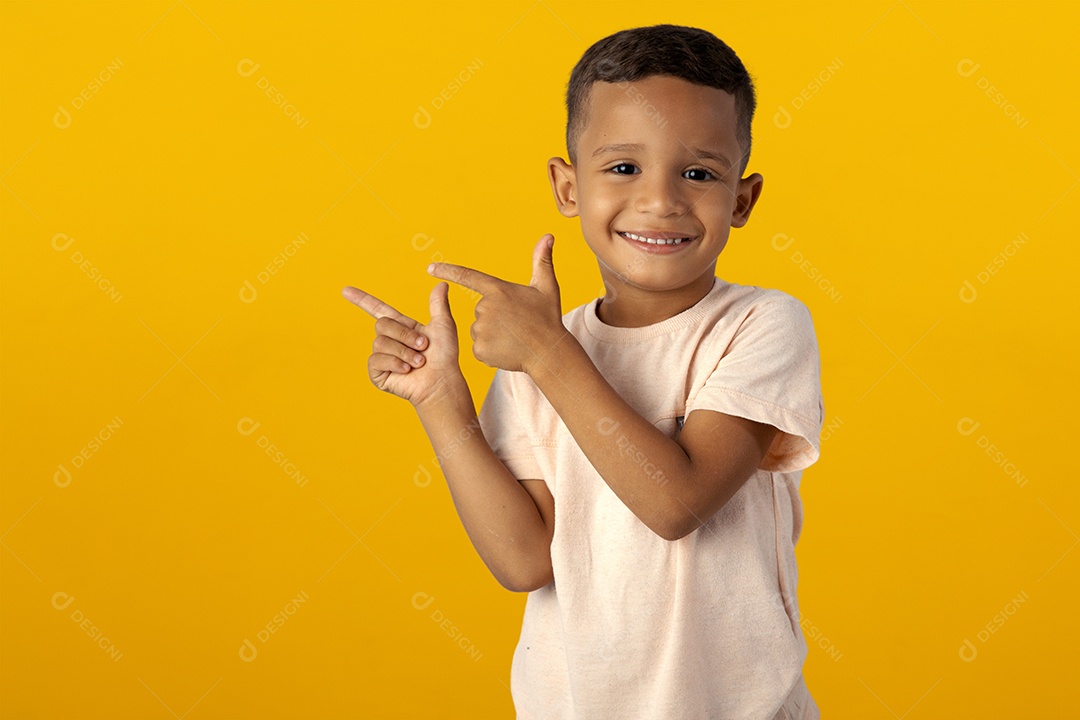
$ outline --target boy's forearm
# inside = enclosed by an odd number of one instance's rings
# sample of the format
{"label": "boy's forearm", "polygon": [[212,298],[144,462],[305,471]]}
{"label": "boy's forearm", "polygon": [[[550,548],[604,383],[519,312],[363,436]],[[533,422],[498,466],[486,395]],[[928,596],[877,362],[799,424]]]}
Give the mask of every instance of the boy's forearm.
{"label": "boy's forearm", "polygon": [[484,562],[501,585],[513,591],[531,590],[552,571],[547,529],[534,500],[496,455],[481,431],[473,400],[467,386],[462,381],[460,390],[447,393],[417,408],[418,416],[431,442],[460,518],[471,541]]}
{"label": "boy's forearm", "polygon": [[529,369],[530,376],[565,424],[584,454],[611,489],[640,520],[660,536],[670,540],[681,536],[680,529],[691,510],[683,498],[692,479],[692,463],[683,448],[642,416],[619,395],[598,370],[585,350],[571,333],[565,332]]}

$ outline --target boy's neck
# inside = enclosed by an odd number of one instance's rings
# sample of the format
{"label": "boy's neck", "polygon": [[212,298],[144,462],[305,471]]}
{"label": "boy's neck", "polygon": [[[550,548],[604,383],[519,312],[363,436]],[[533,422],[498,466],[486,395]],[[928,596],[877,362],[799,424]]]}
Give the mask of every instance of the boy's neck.
{"label": "boy's neck", "polygon": [[709,272],[689,285],[670,291],[656,291],[644,290],[623,284],[618,291],[618,301],[601,299],[597,302],[596,311],[597,318],[606,325],[625,328],[645,327],[662,322],[683,312],[700,302],[712,289],[717,278]]}

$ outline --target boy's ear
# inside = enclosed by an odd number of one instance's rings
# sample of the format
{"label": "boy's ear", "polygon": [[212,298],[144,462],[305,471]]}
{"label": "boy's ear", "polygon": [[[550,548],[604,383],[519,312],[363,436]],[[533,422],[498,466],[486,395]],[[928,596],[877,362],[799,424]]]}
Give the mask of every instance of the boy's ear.
{"label": "boy's ear", "polygon": [[763,185],[763,177],[758,173],[754,173],[749,176],[739,180],[736,195],[736,202],[733,212],[731,226],[737,228],[743,227],[749,219],[750,214],[760,195]]}
{"label": "boy's ear", "polygon": [[548,160],[548,173],[553,193],[559,212],[566,217],[575,217],[579,215],[577,200],[576,175],[575,168],[567,163],[561,157],[553,157]]}

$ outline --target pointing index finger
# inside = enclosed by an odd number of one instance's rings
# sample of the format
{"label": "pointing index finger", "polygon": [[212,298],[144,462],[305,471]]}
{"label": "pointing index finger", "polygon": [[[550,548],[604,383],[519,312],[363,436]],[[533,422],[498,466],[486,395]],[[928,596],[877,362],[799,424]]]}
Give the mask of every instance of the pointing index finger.
{"label": "pointing index finger", "polygon": [[391,306],[367,292],[351,286],[346,286],[341,293],[345,298],[362,309],[374,318],[389,317],[414,330],[418,330],[421,326],[417,322],[401,313]]}
{"label": "pointing index finger", "polygon": [[506,282],[493,276],[477,270],[453,264],[441,262],[435,262],[428,265],[428,273],[435,277],[459,284],[481,294],[492,291],[496,286]]}

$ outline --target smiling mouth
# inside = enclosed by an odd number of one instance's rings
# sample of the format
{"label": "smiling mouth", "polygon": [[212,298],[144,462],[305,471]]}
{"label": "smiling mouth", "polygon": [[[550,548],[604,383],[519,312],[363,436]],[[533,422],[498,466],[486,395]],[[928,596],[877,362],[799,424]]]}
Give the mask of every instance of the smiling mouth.
{"label": "smiling mouth", "polygon": [[692,241],[694,237],[672,237],[670,233],[655,233],[662,237],[655,237],[622,231],[615,231],[624,238],[653,245],[676,245]]}

